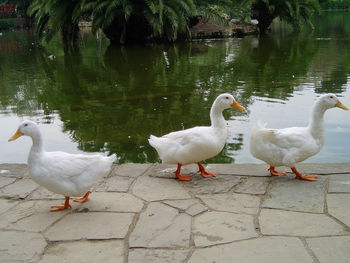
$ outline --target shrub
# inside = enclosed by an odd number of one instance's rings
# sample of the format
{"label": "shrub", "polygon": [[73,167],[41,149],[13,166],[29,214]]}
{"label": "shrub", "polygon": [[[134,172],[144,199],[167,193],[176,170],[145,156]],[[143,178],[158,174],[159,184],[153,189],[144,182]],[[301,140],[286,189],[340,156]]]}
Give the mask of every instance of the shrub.
{"label": "shrub", "polygon": [[0,30],[4,30],[13,28],[14,26],[14,24],[16,20],[16,18],[7,18],[5,19],[0,19]]}

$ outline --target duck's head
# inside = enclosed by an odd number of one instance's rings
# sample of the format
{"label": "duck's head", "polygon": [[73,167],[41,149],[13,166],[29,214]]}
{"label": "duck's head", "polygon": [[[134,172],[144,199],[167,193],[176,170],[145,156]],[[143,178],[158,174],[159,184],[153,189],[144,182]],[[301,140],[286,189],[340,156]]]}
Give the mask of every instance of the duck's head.
{"label": "duck's head", "polygon": [[36,123],[28,120],[26,120],[20,124],[16,132],[12,137],[8,139],[8,141],[12,141],[24,135],[33,137],[34,135],[38,133],[38,127]]}
{"label": "duck's head", "polygon": [[323,95],[318,99],[320,103],[322,103],[326,109],[328,109],[336,107],[346,110],[349,110],[346,106],[342,104],[335,94],[330,94],[332,93]]}
{"label": "duck's head", "polygon": [[219,108],[223,110],[225,109],[232,108],[232,107],[241,110],[245,110],[245,108],[239,104],[238,103],[231,94],[225,93],[220,95],[219,95],[214,102],[214,106]]}

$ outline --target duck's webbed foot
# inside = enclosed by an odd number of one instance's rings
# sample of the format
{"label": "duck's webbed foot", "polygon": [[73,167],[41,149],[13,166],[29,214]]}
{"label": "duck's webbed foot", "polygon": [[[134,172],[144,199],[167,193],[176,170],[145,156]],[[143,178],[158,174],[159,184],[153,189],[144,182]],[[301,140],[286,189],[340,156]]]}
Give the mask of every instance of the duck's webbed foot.
{"label": "duck's webbed foot", "polygon": [[89,194],[90,196],[91,191],[88,191],[86,194],[80,197],[76,198],[72,201],[77,202],[78,202],[82,203],[87,201],[88,199]]}
{"label": "duck's webbed foot", "polygon": [[70,197],[68,196],[67,196],[65,198],[65,203],[58,205],[51,206],[51,207],[50,211],[53,212],[60,211],[66,209],[71,208],[71,204],[70,206],[69,201]]}
{"label": "duck's webbed foot", "polygon": [[317,181],[317,176],[313,176],[307,175],[308,174],[303,175],[299,172],[297,171],[295,167],[292,167],[291,169],[296,176],[296,179],[298,179],[310,181]]}
{"label": "duck's webbed foot", "polygon": [[175,176],[179,179],[177,180],[184,181],[189,181],[191,180],[191,176],[193,175],[182,175],[180,174],[181,168],[182,165],[178,163],[178,165],[177,170],[174,172]]}
{"label": "duck's webbed foot", "polygon": [[270,168],[268,170],[270,171],[271,175],[275,176],[279,176],[281,175],[285,176],[286,174],[286,172],[282,171],[276,171],[274,166],[270,166]]}
{"label": "duck's webbed foot", "polygon": [[196,164],[198,164],[199,170],[202,176],[202,177],[207,178],[214,177],[216,176],[215,173],[211,173],[205,170],[204,166],[199,162]]}

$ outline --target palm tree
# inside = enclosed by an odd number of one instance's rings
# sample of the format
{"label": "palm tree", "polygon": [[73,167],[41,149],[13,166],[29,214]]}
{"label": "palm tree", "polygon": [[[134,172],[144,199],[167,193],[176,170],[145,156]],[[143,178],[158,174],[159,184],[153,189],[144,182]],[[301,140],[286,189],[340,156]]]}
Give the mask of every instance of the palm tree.
{"label": "palm tree", "polygon": [[289,0],[285,1],[275,0],[256,0],[252,6],[253,18],[256,18],[259,22],[259,28],[261,33],[265,33],[271,24],[274,18],[278,17],[283,20],[292,25],[295,31],[300,31],[304,23],[308,24],[312,29],[313,26],[310,20],[311,15],[315,12],[319,12],[320,8],[318,0]]}
{"label": "palm tree", "polygon": [[199,14],[207,18],[209,18],[217,22],[226,23],[232,18],[238,18],[244,21],[248,16],[250,19],[250,11],[252,4],[254,0],[194,0],[196,7],[197,14]]}
{"label": "palm tree", "polygon": [[194,2],[191,0],[103,0],[91,1],[83,6],[87,10],[92,10],[92,22],[94,32],[100,27],[112,43],[140,42],[150,39],[165,39],[169,41],[175,40],[177,33],[189,34],[188,23],[189,17],[194,14],[195,10]]}
{"label": "palm tree", "polygon": [[300,31],[303,26],[303,24],[307,24],[311,27],[310,28],[314,29],[314,27],[310,19],[313,13],[315,12],[319,12],[320,11],[320,7],[318,1],[316,0],[302,1],[304,0],[296,0],[292,1],[286,1],[285,3],[287,7],[286,9],[285,7],[283,14],[281,14],[281,18],[285,20],[293,26],[293,27],[296,31]]}
{"label": "palm tree", "polygon": [[84,1],[76,0],[34,0],[28,8],[28,14],[34,17],[36,25],[36,34],[39,39],[44,39],[49,42],[55,34],[60,33],[64,52],[73,50],[77,48],[77,41],[79,29],[78,24],[83,13],[81,10],[81,6]]}

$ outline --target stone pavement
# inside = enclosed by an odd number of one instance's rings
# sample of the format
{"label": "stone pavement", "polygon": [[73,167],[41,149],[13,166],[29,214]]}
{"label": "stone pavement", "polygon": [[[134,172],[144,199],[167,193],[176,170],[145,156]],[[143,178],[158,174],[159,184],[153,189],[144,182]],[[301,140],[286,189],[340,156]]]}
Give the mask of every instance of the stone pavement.
{"label": "stone pavement", "polygon": [[[155,263],[162,262],[178,263],[182,262],[201,263],[211,262],[277,263],[288,262],[335,263],[350,262],[350,163],[344,164],[304,164],[297,166],[301,172],[319,175],[317,182],[295,180],[293,175],[270,177],[266,165],[248,164],[207,164],[207,170],[217,173],[217,177],[208,179],[201,178],[200,174],[195,174],[190,182],[180,182],[173,176],[174,166],[159,164],[130,164],[116,165],[109,176],[95,188],[88,201],[82,204],[71,202],[72,209],[56,212],[49,212],[50,205],[62,203],[64,197],[52,193],[37,185],[28,176],[25,164],[0,164],[0,262],[105,262]],[[197,172],[197,165],[184,166],[184,172]]]}

